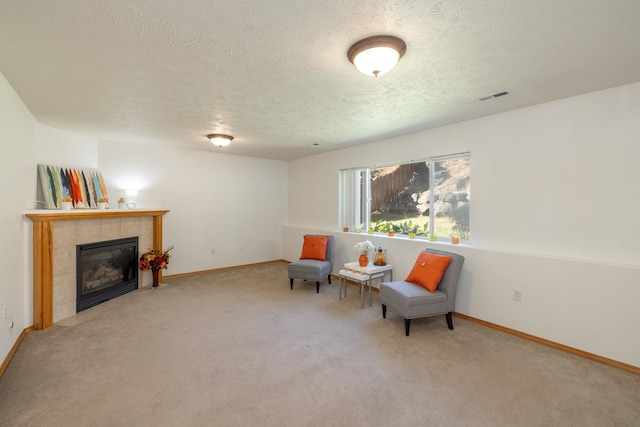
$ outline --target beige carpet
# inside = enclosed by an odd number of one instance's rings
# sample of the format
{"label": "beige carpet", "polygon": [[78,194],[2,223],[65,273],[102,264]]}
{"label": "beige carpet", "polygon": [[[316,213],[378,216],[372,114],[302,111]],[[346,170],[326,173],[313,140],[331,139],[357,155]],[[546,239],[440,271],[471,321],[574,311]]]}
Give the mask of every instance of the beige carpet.
{"label": "beige carpet", "polygon": [[0,382],[0,426],[445,426],[640,426],[640,377],[453,317],[455,330],[448,331],[444,316],[412,321],[411,337],[405,337],[403,320],[391,312],[383,321],[376,293],[372,308],[361,309],[356,286],[349,286],[349,298],[339,301],[337,280],[315,292],[315,285],[298,281],[290,291],[286,263],[276,263],[166,280],[158,290],[142,289],[93,308],[42,331],[28,333]]}

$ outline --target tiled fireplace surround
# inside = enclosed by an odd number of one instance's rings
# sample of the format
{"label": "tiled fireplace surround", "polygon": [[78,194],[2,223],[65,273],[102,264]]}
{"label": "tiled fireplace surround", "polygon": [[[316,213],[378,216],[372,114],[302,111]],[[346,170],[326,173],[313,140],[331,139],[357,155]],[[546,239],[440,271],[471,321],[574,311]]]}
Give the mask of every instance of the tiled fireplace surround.
{"label": "tiled fireplace surround", "polygon": [[[163,210],[107,210],[103,211],[88,210],[84,211],[33,211],[25,214],[33,223],[33,235],[34,329],[45,329],[55,322],[76,314],[76,245],[129,237],[138,236],[138,251],[144,251],[148,246],[162,247],[162,216],[169,211]],[[139,286],[151,285],[151,273],[145,272],[139,276]]]}

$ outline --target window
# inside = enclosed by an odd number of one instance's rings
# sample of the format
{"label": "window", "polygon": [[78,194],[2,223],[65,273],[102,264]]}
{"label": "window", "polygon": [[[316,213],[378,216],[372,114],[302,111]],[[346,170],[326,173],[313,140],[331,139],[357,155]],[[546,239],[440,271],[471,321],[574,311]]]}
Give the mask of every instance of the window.
{"label": "window", "polygon": [[466,241],[470,236],[469,207],[470,203],[470,154],[461,154],[424,160],[419,162],[345,170],[341,171],[341,219],[343,226],[352,229],[371,232],[389,232],[426,237],[431,236],[447,238],[454,235]]}

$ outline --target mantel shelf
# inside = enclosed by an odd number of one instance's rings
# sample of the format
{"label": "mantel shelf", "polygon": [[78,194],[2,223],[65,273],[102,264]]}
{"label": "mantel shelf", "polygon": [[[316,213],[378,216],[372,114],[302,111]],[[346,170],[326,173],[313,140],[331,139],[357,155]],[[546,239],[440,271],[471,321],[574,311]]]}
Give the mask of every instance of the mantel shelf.
{"label": "mantel shelf", "polygon": [[149,216],[161,216],[169,212],[169,210],[157,209],[134,209],[130,210],[110,209],[101,210],[95,209],[77,209],[68,211],[56,210],[37,210],[27,211],[23,214],[34,222],[70,220],[94,219],[107,218]]}

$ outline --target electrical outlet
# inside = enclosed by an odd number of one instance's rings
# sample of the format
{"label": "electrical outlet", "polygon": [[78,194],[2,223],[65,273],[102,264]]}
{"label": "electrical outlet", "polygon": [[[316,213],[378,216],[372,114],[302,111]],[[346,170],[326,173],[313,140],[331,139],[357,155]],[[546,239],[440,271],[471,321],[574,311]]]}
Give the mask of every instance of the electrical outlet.
{"label": "electrical outlet", "polygon": [[9,315],[7,321],[6,319],[6,323],[8,323],[8,331],[11,333],[14,327],[14,322],[13,315]]}
{"label": "electrical outlet", "polygon": [[8,317],[8,307],[6,306],[4,306],[3,311],[3,322],[6,322]]}
{"label": "electrical outlet", "polygon": [[522,301],[522,291],[519,289],[515,289],[514,287],[513,292],[513,300],[518,301]]}

